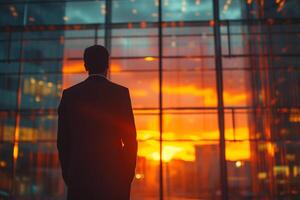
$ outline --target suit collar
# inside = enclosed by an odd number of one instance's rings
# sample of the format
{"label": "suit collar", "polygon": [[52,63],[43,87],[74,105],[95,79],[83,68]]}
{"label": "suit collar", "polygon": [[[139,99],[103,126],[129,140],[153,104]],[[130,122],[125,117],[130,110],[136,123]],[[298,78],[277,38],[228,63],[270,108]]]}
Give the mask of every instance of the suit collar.
{"label": "suit collar", "polygon": [[102,74],[89,74],[89,77],[88,78],[92,77],[96,77],[105,78],[106,80],[106,76]]}

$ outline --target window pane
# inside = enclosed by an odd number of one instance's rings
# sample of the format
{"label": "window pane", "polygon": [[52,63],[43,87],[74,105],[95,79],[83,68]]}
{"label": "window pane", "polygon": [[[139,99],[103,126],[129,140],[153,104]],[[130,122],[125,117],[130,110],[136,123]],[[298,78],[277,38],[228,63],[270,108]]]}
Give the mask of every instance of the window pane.
{"label": "window pane", "polygon": [[178,2],[177,0],[166,0],[162,1],[163,5],[163,20],[166,21],[189,21],[204,20],[208,20],[212,19],[213,15],[212,10],[212,1],[210,0],[186,0]]}
{"label": "window pane", "polygon": [[57,126],[57,121],[56,108],[55,110],[43,113],[39,112],[26,113],[22,113],[20,119],[21,117],[20,125],[19,138],[17,138],[21,141],[30,142],[38,141],[36,142],[43,141],[49,141],[56,142]]}
{"label": "window pane", "polygon": [[0,20],[0,24],[1,26],[6,25],[22,25],[23,23],[23,17],[24,5],[16,4],[18,5],[11,4],[7,4],[5,5],[0,5],[0,11],[1,15]]}
{"label": "window pane", "polygon": [[174,66],[174,71],[170,71],[164,72],[163,93],[164,97],[163,101],[165,107],[201,107],[211,107],[217,105],[217,97],[215,83],[215,72],[206,70],[192,70],[188,71],[179,69]]}
{"label": "window pane", "polygon": [[[292,195],[289,190],[291,190],[297,194],[299,192],[299,188],[297,184],[299,184],[299,159],[295,153],[299,151],[299,142],[290,142],[278,141],[273,143],[260,141],[254,142],[244,141],[246,142],[226,142],[226,151],[229,189],[230,196],[233,198],[247,198],[248,195],[261,198],[271,199],[273,195],[278,196],[283,196]],[[276,190],[272,191],[271,186],[276,188]],[[235,148],[234,152],[230,150]]]}
{"label": "window pane", "polygon": [[149,107],[153,108],[157,108],[158,104],[158,72],[114,72],[116,73],[111,73],[111,80],[117,83],[125,86],[129,88],[130,88],[130,93],[132,100],[132,104],[134,108],[145,108]]}
{"label": "window pane", "polygon": [[135,177],[132,183],[131,194],[131,199],[137,200],[140,199],[155,199],[159,198],[159,143],[155,141],[148,140],[148,141],[139,142],[138,145],[139,149],[138,154]]}
{"label": "window pane", "polygon": [[169,199],[217,199],[219,195],[218,191],[220,190],[219,186],[220,180],[219,171],[219,155],[218,144],[202,144],[183,142],[164,142],[163,145],[164,150],[163,153],[163,169],[165,189],[164,198]]}
{"label": "window pane", "polygon": [[157,30],[155,29],[150,28],[147,28],[143,29],[114,29],[112,32],[112,47],[111,53],[112,57],[146,57],[144,58],[149,57],[146,59],[150,60],[152,55],[153,56],[157,56],[158,54],[158,45]]}
{"label": "window pane", "polygon": [[65,191],[60,168],[59,160],[58,160],[56,143],[43,143],[39,144],[33,143],[18,143],[18,152],[16,162],[16,166],[14,186],[15,187],[14,194],[16,198],[24,199],[35,198],[44,198],[63,199]]}
{"label": "window pane", "polygon": [[104,23],[105,15],[105,1],[88,1],[86,2],[82,1],[80,2],[66,2],[65,5],[66,9],[65,10],[65,15],[63,19],[66,24],[77,24],[100,23]]}
{"label": "window pane", "polygon": [[21,108],[29,108],[33,109],[40,108],[57,108],[60,99],[60,95],[62,82],[62,76],[60,75],[25,75],[27,76],[23,76],[22,83],[22,91],[21,104]]}
{"label": "window pane", "polygon": [[158,19],[158,13],[157,15],[158,8],[158,4],[156,1],[142,0],[135,1],[129,0],[112,0],[112,22],[116,23],[125,22],[133,22],[150,21],[148,22],[157,21]]}
{"label": "window pane", "polygon": [[15,129],[15,113],[14,111],[10,112],[1,111],[0,114],[0,143],[3,142],[9,141],[13,141]]}
{"label": "window pane", "polygon": [[1,198],[8,198],[11,194],[12,190],[12,186],[11,188],[13,181],[12,177],[13,171],[12,165],[13,151],[13,147],[12,143],[4,143],[4,142],[0,144],[0,182],[1,194]]}
{"label": "window pane", "polygon": [[199,56],[199,57],[214,55],[214,42],[212,32],[212,27],[196,27],[198,28],[192,27],[184,26],[182,27],[177,27],[175,28],[167,27],[163,29],[163,56]]}
{"label": "window pane", "polygon": [[15,108],[17,104],[16,99],[17,101],[17,95],[18,81],[19,77],[15,75],[6,75],[2,74],[4,75],[0,75],[0,96],[6,98],[0,98],[0,108],[3,109],[13,109]]}
{"label": "window pane", "polygon": [[217,110],[208,110],[186,111],[179,111],[173,110],[175,111],[168,111],[164,116],[164,129],[163,138],[166,140],[189,140],[203,142],[207,141],[210,142],[218,142],[219,134],[217,120]]}

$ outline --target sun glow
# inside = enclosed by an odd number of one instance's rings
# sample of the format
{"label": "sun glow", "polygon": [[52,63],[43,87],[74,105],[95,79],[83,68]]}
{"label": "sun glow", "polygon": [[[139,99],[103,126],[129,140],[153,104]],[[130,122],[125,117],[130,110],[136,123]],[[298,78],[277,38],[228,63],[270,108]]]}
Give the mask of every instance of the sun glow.
{"label": "sun glow", "polygon": [[[217,129],[216,131],[205,132],[201,132],[196,135],[192,135],[188,138],[190,142],[176,142],[176,140],[180,134],[179,133],[169,132],[163,133],[163,137],[165,141],[163,143],[162,160],[165,162],[169,162],[174,159],[182,160],[187,161],[195,161],[195,150],[196,146],[211,144],[218,145],[219,133]],[[152,130],[138,130],[138,140],[142,142],[140,142],[138,155],[145,158],[157,161],[160,159],[159,146],[158,137],[159,139],[159,132]],[[226,142],[226,159],[231,161],[242,160],[246,160],[250,159],[250,144],[247,140],[242,142]],[[249,138],[249,131],[247,127],[240,127],[235,130],[235,136],[233,136],[233,129],[226,129],[226,140],[241,140]]]}
{"label": "sun glow", "polygon": [[[198,97],[203,97],[203,101],[205,106],[213,106],[217,105],[217,94],[215,90],[215,88],[199,88],[194,85],[174,86],[169,85],[165,85],[163,88],[163,92],[166,94],[173,95],[182,95]],[[235,93],[227,91],[223,92],[224,103],[227,104],[240,104],[244,103],[247,99],[247,94],[245,93]]]}
{"label": "sun glow", "polygon": [[[164,123],[173,127],[173,130],[163,131],[163,139],[162,160],[165,162],[170,162],[173,160],[196,161],[196,149],[202,145],[219,145],[219,133],[217,123],[217,116],[210,117],[210,130],[203,129],[203,123],[199,123],[195,125],[192,130],[187,131],[186,122],[178,123],[173,119],[171,115],[164,115]],[[147,128],[141,128],[137,127],[137,136],[139,143],[139,150],[138,155],[157,162],[160,158],[159,145],[159,135],[157,118],[154,117],[145,121]],[[194,97],[201,97],[203,106],[217,106],[217,98],[216,89],[212,87],[199,87],[193,84],[187,84],[182,86],[178,86],[165,83],[163,86],[163,94],[172,98],[179,94],[183,98],[195,100]],[[226,159],[233,161],[241,161],[250,159],[250,142],[226,142]],[[77,73],[82,76],[65,76],[63,84],[64,88],[70,86],[76,82],[81,82],[85,74],[83,62],[79,61],[69,61],[64,61],[63,71],[64,75]],[[231,124],[226,122],[225,136],[227,140],[245,140],[249,139],[249,131],[246,118],[239,118],[240,123],[244,126],[237,126],[233,131]],[[158,91],[157,85],[154,80],[152,87],[150,82],[150,88],[144,87],[131,87],[130,91],[134,107],[136,99],[154,101],[155,95]],[[225,90],[223,94],[225,104],[243,105],[247,100],[247,94],[244,92],[238,92],[231,90]],[[134,78],[128,80],[128,76],[118,76],[120,84],[125,85],[133,82]],[[121,71],[121,66],[115,63],[110,65],[112,73],[117,72],[119,75]],[[145,57],[144,61],[153,61],[157,58],[151,57]],[[177,140],[186,140],[189,142],[182,142]]]}

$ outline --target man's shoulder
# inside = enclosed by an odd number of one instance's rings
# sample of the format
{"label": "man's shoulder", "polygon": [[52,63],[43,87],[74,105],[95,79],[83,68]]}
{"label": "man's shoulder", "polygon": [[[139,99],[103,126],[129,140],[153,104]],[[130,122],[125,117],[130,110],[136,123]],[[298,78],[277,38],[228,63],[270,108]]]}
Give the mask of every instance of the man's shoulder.
{"label": "man's shoulder", "polygon": [[127,92],[128,90],[128,88],[124,86],[111,81],[109,81],[110,85],[115,89],[120,91]]}
{"label": "man's shoulder", "polygon": [[[63,90],[64,95],[69,95],[76,94],[82,89],[84,89],[84,85],[85,81],[83,81],[70,87]],[[127,93],[129,91],[128,88],[122,85],[116,83],[109,80],[106,82],[108,83],[108,87],[113,90],[121,92],[123,92]]]}
{"label": "man's shoulder", "polygon": [[69,95],[75,92],[76,93],[83,85],[84,81],[81,82],[74,85],[64,89],[63,91],[64,95]]}

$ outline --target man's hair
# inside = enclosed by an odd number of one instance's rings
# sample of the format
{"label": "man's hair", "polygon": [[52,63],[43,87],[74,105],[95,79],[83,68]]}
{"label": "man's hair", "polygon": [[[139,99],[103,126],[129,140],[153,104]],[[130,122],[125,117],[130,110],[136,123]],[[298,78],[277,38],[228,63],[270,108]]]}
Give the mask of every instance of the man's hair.
{"label": "man's hair", "polygon": [[103,73],[107,70],[109,63],[109,53],[107,49],[103,46],[99,45],[94,45],[85,49],[84,54],[84,59],[85,65],[89,73]]}

